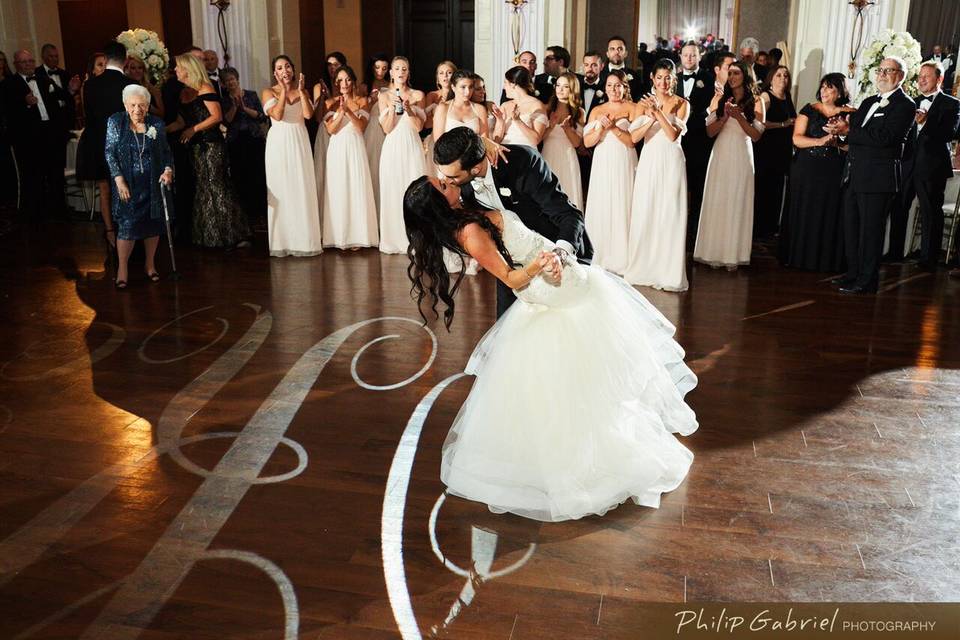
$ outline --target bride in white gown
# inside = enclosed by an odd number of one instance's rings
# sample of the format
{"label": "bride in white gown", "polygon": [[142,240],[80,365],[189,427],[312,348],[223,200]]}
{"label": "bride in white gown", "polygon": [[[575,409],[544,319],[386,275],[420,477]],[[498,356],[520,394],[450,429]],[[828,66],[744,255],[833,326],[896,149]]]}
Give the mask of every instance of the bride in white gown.
{"label": "bride in white gown", "polygon": [[266,178],[268,190],[267,207],[268,243],[270,256],[310,256],[322,253],[321,223],[308,134],[304,120],[313,116],[312,103],[303,87],[303,74],[299,74],[299,85],[294,84],[295,70],[289,58],[281,55],[274,60],[273,69],[277,84],[263,91],[262,98],[265,111],[270,117],[272,124],[267,136],[265,155]]}
{"label": "bride in white gown", "polygon": [[[683,396],[698,383],[695,374],[683,363],[684,351],[672,338],[675,328],[645,299],[621,279],[600,268],[571,262],[563,267],[559,283],[555,277],[560,265],[552,242],[525,227],[512,211],[459,211],[459,187],[428,176],[413,183],[405,194],[404,210],[413,249],[412,280],[422,310],[441,300],[447,305],[443,320],[449,329],[455,302],[445,279],[440,286],[435,276],[444,271],[436,244],[476,257],[484,269],[512,288],[518,299],[478,344],[465,370],[477,378],[442,447],[441,478],[450,494],[486,503],[493,512],[508,512],[543,521],[559,521],[603,513],[629,499],[640,505],[659,507],[661,495],[682,484],[694,455],[671,434],[692,434],[699,424]],[[548,354],[556,354],[564,364],[558,372],[556,359]]]}

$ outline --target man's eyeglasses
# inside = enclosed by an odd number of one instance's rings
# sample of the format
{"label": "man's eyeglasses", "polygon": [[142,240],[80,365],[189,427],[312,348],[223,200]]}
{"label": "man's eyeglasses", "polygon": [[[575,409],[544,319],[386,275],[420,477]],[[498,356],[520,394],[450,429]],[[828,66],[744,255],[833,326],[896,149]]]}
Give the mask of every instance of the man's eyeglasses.
{"label": "man's eyeglasses", "polygon": [[879,67],[876,71],[877,75],[882,76],[894,76],[901,72],[899,68],[891,68]]}

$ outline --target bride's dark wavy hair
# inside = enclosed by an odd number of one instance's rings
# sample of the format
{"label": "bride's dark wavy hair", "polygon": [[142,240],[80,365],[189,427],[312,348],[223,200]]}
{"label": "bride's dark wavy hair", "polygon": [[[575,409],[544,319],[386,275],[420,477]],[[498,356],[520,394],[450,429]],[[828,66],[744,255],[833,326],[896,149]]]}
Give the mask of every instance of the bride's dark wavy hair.
{"label": "bride's dark wavy hair", "polygon": [[428,320],[423,308],[423,302],[426,298],[434,318],[439,318],[438,304],[441,300],[447,307],[443,312],[443,322],[449,332],[454,315],[455,307],[454,297],[459,289],[466,271],[465,259],[453,282],[445,264],[443,250],[446,249],[466,259],[469,255],[458,242],[459,232],[468,224],[475,223],[481,226],[492,238],[501,256],[511,265],[516,265],[503,243],[501,233],[494,223],[481,211],[467,209],[455,211],[449,204],[444,195],[434,188],[426,176],[421,176],[409,185],[405,193],[403,203],[404,220],[409,243],[407,254],[410,262],[407,271],[411,284],[411,296],[415,298],[421,316],[426,324]]}

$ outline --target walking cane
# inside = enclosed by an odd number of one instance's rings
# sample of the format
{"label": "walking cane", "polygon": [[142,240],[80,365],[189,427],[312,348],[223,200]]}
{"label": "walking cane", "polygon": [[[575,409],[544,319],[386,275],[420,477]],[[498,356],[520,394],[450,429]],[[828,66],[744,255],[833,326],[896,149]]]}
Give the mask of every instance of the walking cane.
{"label": "walking cane", "polygon": [[169,212],[169,210],[165,193],[171,188],[161,180],[161,198],[163,202],[164,214],[164,218],[171,260],[172,271],[169,277],[173,280],[178,280],[180,276],[177,270],[175,259]]}

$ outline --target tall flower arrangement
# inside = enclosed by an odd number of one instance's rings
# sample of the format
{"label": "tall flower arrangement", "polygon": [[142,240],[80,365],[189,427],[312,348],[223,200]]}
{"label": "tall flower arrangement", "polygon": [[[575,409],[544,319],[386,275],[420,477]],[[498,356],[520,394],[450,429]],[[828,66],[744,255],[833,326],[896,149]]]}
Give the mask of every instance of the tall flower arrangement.
{"label": "tall flower arrangement", "polygon": [[860,99],[876,94],[878,90],[876,84],[876,69],[880,66],[883,59],[889,56],[896,56],[901,58],[906,62],[907,70],[903,88],[909,95],[917,95],[916,80],[922,60],[922,56],[920,43],[908,32],[896,32],[890,29],[886,29],[877,33],[863,51],[861,57],[859,85],[859,95]]}
{"label": "tall flower arrangement", "polygon": [[158,33],[144,29],[136,28],[122,32],[117,36],[116,40],[127,48],[128,54],[137,56],[144,62],[147,75],[154,84],[161,84],[165,78],[169,63],[169,53],[163,42],[159,38]]}

